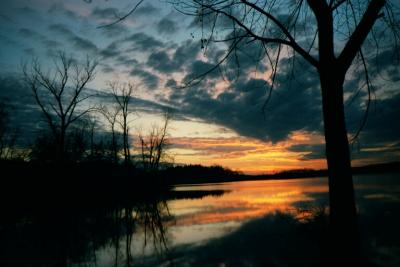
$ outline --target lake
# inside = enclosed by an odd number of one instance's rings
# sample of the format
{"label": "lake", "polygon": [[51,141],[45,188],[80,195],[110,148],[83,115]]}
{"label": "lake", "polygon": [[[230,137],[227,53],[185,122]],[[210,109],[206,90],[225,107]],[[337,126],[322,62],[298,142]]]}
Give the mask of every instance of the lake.
{"label": "lake", "polygon": [[[326,215],[328,203],[327,178],[311,178],[304,179],[230,182],[224,183],[175,186],[170,197],[125,203],[113,208],[78,211],[70,210],[61,212],[55,216],[37,217],[16,227],[2,242],[4,266],[171,266],[319,266],[324,240],[324,230],[327,224]],[[355,176],[356,199],[360,216],[360,229],[362,242],[370,261],[379,266],[400,266],[400,235],[398,230],[400,205],[400,174],[376,175]]]}

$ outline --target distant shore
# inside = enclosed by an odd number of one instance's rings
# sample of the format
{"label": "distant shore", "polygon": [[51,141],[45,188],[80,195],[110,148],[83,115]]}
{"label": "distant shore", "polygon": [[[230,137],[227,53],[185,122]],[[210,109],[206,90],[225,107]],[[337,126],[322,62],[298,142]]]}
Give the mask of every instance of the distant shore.
{"label": "distant shore", "polygon": [[[4,161],[0,161],[0,167],[2,171],[2,189],[1,200],[3,204],[12,202],[23,208],[26,204],[63,203],[88,204],[101,205],[113,201],[117,202],[135,199],[160,198],[170,194],[171,190],[175,185],[231,182],[240,181],[289,179],[323,177],[328,175],[327,170],[314,170],[310,169],[290,170],[273,174],[255,175],[247,175],[218,166],[207,167],[199,165],[170,166],[158,171],[149,172],[130,166],[126,166],[96,162],[63,164]],[[376,164],[353,168],[353,174],[360,174],[400,172],[400,162],[390,162],[392,163]]]}
{"label": "distant shore", "polygon": [[[288,170],[272,174],[250,175],[237,172],[217,166],[210,167],[206,167],[199,165],[187,165],[189,166],[176,167],[166,170],[166,175],[173,184],[192,184],[211,183],[258,180],[269,180],[292,179],[308,178],[327,177],[329,173],[327,169],[316,170],[312,169],[300,169]],[[400,162],[391,162],[387,163],[374,164],[351,168],[354,175],[364,174],[385,173],[400,172]]]}

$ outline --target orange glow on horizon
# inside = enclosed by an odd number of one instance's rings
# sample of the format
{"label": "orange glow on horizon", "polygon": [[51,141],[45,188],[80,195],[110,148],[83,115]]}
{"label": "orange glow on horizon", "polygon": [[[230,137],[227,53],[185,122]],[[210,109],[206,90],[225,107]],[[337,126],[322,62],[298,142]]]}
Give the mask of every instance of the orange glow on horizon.
{"label": "orange glow on horizon", "polygon": [[326,167],[325,159],[301,160],[301,157],[312,151],[298,152],[290,151],[289,148],[294,145],[305,144],[321,144],[323,141],[323,136],[301,132],[295,132],[286,140],[278,143],[264,142],[256,139],[240,137],[220,138],[207,138],[183,137],[171,138],[169,141],[172,146],[170,152],[174,157],[176,163],[191,164],[199,164],[207,166],[218,165],[248,174],[255,174],[272,173],[285,170],[310,168],[315,169],[321,169]]}

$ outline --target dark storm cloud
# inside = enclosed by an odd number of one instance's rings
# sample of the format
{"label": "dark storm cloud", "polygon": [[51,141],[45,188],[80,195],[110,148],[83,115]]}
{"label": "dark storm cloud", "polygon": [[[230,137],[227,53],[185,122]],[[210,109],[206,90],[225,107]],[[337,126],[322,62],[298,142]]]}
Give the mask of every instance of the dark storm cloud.
{"label": "dark storm cloud", "polygon": [[62,24],[53,24],[49,26],[49,30],[53,32],[64,36],[67,40],[71,42],[75,48],[91,52],[95,52],[98,50],[97,46],[90,41],[90,40],[80,37],[71,31],[66,25]]}
{"label": "dark storm cloud", "polygon": [[215,68],[215,64],[210,63],[199,60],[195,60],[189,67],[188,74],[184,79],[185,82],[188,82],[200,76],[207,74],[207,78],[209,79],[216,78],[220,77],[220,73],[218,72],[218,68]]}
{"label": "dark storm cloud", "polygon": [[151,54],[148,58],[147,65],[158,71],[162,73],[171,73],[180,70],[180,65],[176,64],[176,62],[172,60],[171,59],[165,51],[159,51]]}
{"label": "dark storm cloud", "polygon": [[290,146],[288,150],[294,152],[300,152],[305,153],[298,159],[303,160],[326,159],[325,149],[325,145],[323,144],[311,144],[313,145],[307,144],[300,144],[296,145]]}
{"label": "dark storm cloud", "polygon": [[163,43],[162,41],[158,40],[153,37],[146,34],[142,32],[140,32],[132,35],[123,41],[130,43],[132,43],[134,47],[134,50],[144,51],[148,52],[149,51],[153,51],[159,48],[162,48],[164,44]]}
{"label": "dark storm cloud", "polygon": [[[295,130],[316,131],[321,130],[321,117],[319,83],[318,77],[314,75],[309,77],[306,69],[299,63],[296,68],[303,68],[304,77],[299,78],[300,82],[293,80],[291,84],[286,81],[290,78],[290,74],[281,74],[277,79],[276,89],[263,114],[263,105],[267,95],[269,85],[264,79],[249,79],[242,76],[229,86],[231,87],[217,96],[208,89],[216,86],[212,78],[217,77],[218,72],[212,74],[198,85],[186,88],[174,89],[169,101],[182,108],[182,113],[230,128],[240,135],[265,140],[270,140],[274,142],[285,140]],[[208,70],[214,65],[197,60],[191,67],[192,72],[201,73]],[[282,64],[290,64],[290,61],[283,61]]]}
{"label": "dark storm cloud", "polygon": [[[196,59],[200,51],[200,45],[196,42],[190,41],[192,40],[188,40],[183,42],[180,46],[176,47],[175,51],[173,52],[171,56],[164,50],[154,52],[149,56],[146,65],[161,73],[169,74],[175,72],[182,71],[183,69],[192,68],[192,64]],[[199,63],[196,64],[199,65]]]}
{"label": "dark storm cloud", "polygon": [[159,80],[158,76],[157,76],[153,74],[148,71],[144,70],[145,69],[134,68],[130,73],[131,76],[135,76],[140,78],[149,90],[154,90],[158,88]]}
{"label": "dark storm cloud", "polygon": [[174,21],[168,18],[164,18],[160,20],[157,25],[157,31],[161,34],[172,34],[178,31],[179,28],[177,23]]}
{"label": "dark storm cloud", "polygon": [[[140,112],[145,112],[150,113],[157,114],[167,111],[165,110],[170,110],[175,113],[175,109],[169,106],[148,100],[143,99],[131,96],[131,102],[129,102],[133,104],[129,107],[131,107],[133,111]],[[113,94],[111,93],[99,92],[96,94],[96,98],[103,104],[110,105],[115,104],[115,98]]]}
{"label": "dark storm cloud", "polygon": [[31,143],[38,129],[39,123],[42,119],[42,115],[34,101],[34,99],[30,91],[22,81],[21,77],[13,76],[8,76],[0,74],[0,102],[4,101],[10,109],[10,126],[13,128],[19,129],[19,138],[18,142],[21,142],[25,145]]}
{"label": "dark storm cloud", "polygon": [[[226,71],[227,78],[231,80],[236,79],[238,75],[244,74],[250,71],[258,71],[263,72],[267,70],[265,63],[266,62],[261,60],[264,56],[264,51],[262,45],[256,42],[247,42],[249,40],[245,39],[238,44],[236,50],[232,55],[228,57],[225,63]],[[221,52],[217,51],[219,53],[219,57],[222,57]],[[231,38],[232,36],[228,34],[227,38]],[[285,61],[283,64],[287,64]]]}
{"label": "dark storm cloud", "polygon": [[[395,142],[400,140],[400,125],[399,121],[400,111],[400,92],[388,98],[377,100],[374,101],[371,106],[371,110],[368,116],[367,122],[361,136],[360,142],[368,144],[377,143],[383,140],[387,142]],[[359,112],[363,114],[363,108]]]}
{"label": "dark storm cloud", "polygon": [[197,42],[190,40],[185,40],[187,41],[182,42],[180,46],[176,49],[173,57],[173,61],[178,65],[182,65],[187,64],[196,58],[197,56],[201,51],[201,46],[199,42]]}

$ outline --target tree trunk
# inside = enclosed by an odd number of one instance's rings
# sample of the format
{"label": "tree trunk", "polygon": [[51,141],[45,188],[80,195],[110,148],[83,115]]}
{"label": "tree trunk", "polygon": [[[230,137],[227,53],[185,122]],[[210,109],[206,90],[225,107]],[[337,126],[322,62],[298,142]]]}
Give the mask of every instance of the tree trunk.
{"label": "tree trunk", "polygon": [[322,96],[324,125],[326,146],[326,155],[328,168],[329,182],[330,222],[331,244],[331,258],[333,266],[337,266],[349,263],[353,266],[358,265],[359,256],[358,245],[357,215],[354,194],[349,146],[345,120],[343,98],[343,92],[344,74],[338,74],[334,70],[334,65],[327,66],[320,68],[326,71],[320,71]]}

